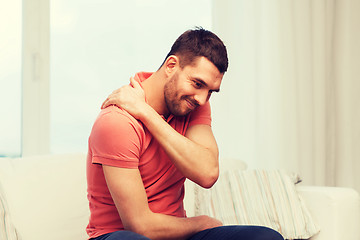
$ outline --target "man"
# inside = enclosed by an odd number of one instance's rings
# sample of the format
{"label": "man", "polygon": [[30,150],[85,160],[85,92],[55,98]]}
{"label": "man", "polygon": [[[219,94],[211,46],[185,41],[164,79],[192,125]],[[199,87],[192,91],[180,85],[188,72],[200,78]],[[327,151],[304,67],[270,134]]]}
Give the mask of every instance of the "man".
{"label": "man", "polygon": [[102,110],[94,124],[89,140],[89,149],[87,161],[88,195],[91,214],[87,229],[90,239],[102,240],[145,239],[255,239],[281,240],[281,236],[273,230],[261,227],[247,227],[243,226],[221,227],[222,223],[215,219],[207,216],[187,217],[183,206],[184,188],[184,180],[187,178],[205,188],[209,188],[216,182],[219,173],[218,150],[211,128],[211,119],[209,99],[213,92],[219,92],[222,79],[228,65],[227,52],[221,40],[211,32],[200,28],[185,32],[175,42],[160,68],[154,73],[139,73],[130,80],[131,85],[122,87],[109,96],[102,106]]}

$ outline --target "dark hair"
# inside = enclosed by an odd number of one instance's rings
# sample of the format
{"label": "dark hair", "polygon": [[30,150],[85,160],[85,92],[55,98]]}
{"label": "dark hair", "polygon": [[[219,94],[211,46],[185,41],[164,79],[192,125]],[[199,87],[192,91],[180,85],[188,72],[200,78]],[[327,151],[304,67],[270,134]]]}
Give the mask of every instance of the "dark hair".
{"label": "dark hair", "polygon": [[179,57],[180,67],[184,67],[188,65],[192,64],[197,57],[206,57],[210,61],[216,66],[220,73],[225,73],[228,67],[228,60],[226,48],[220,38],[210,31],[204,29],[200,27],[198,27],[193,30],[189,30],[183,33],[174,43],[170,51],[167,55],[163,63],[163,64],[169,56],[174,55]]}

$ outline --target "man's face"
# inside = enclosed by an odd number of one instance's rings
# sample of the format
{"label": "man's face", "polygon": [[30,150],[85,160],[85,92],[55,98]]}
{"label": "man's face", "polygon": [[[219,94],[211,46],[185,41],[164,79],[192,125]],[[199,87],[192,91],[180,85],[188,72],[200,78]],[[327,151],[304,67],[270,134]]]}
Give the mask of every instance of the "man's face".
{"label": "man's face", "polygon": [[204,57],[200,57],[195,60],[194,64],[185,66],[184,68],[179,67],[172,77],[169,79],[164,88],[164,92],[165,102],[170,113],[176,116],[184,116],[195,109],[197,107],[205,104],[209,99],[212,93],[219,91],[223,75],[218,70],[214,64]]}

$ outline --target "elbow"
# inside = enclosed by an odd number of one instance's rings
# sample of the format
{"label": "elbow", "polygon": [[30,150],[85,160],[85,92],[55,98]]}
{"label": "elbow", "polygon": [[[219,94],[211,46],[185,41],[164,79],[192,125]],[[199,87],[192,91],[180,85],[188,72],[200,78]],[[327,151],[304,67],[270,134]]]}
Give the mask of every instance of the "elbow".
{"label": "elbow", "polygon": [[148,229],[147,229],[146,225],[136,224],[131,224],[123,227],[125,228],[123,229],[130,231],[144,236],[148,233],[149,233]]}
{"label": "elbow", "polygon": [[219,177],[214,178],[216,177],[212,178],[210,178],[205,182],[201,184],[202,187],[206,189],[208,189],[212,187],[216,182],[218,178]]}
{"label": "elbow", "polygon": [[[158,239],[158,235],[159,231],[158,227],[155,226],[157,225],[153,223],[155,222],[150,220],[150,219],[145,220],[144,218],[141,219],[145,221],[137,221],[130,224],[124,225],[124,230],[127,230],[141,235],[146,237],[150,239]],[[140,217],[137,219],[140,219],[142,218]]]}
{"label": "elbow", "polygon": [[202,177],[198,184],[202,187],[208,189],[212,187],[216,182],[219,176],[219,168],[216,168],[206,174],[206,176]]}
{"label": "elbow", "polygon": [[142,217],[138,217],[129,219],[127,221],[123,221],[124,230],[127,230],[145,236],[145,234],[149,232],[149,226],[148,222],[144,216],[146,216],[146,214],[145,213]]}

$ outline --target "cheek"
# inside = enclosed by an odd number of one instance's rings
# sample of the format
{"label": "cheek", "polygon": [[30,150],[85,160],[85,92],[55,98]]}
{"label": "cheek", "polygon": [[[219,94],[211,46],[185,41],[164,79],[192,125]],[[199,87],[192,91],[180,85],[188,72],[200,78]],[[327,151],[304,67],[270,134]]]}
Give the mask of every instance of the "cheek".
{"label": "cheek", "polygon": [[186,84],[183,84],[181,90],[182,94],[184,95],[191,96],[196,95],[199,90],[194,88],[193,84],[190,82],[186,82]]}

